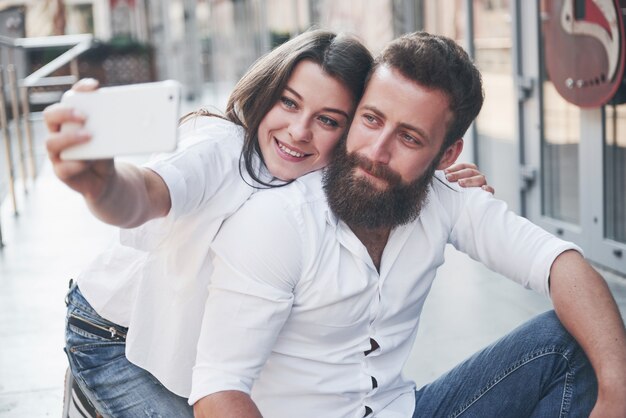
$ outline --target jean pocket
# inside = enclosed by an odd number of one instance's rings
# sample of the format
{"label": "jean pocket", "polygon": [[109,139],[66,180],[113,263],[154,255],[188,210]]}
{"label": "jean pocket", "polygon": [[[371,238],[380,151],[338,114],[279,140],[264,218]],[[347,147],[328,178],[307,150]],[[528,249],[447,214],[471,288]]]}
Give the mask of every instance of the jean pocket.
{"label": "jean pocket", "polygon": [[106,364],[120,357],[125,356],[125,333],[112,326],[114,325],[101,318],[84,317],[75,309],[70,309],[67,317],[66,340],[66,349],[68,356],[70,356],[77,366],[79,370],[93,369]]}
{"label": "jean pocket", "polygon": [[67,351],[70,361],[74,363],[76,369],[75,372],[82,373],[88,370],[98,370],[102,368],[108,368],[110,364],[120,359],[125,359],[125,342],[90,342],[92,343],[81,344],[68,347]]}
{"label": "jean pocket", "polygon": [[125,341],[127,329],[104,319],[98,316],[86,315],[75,309],[68,311],[67,320],[68,329],[84,337],[94,339],[98,341],[123,342]]}

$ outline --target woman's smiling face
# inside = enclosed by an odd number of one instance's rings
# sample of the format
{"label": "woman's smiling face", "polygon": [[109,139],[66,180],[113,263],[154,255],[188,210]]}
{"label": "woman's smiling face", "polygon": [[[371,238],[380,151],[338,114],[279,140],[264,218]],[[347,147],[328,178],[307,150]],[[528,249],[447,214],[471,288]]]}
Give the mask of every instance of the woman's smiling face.
{"label": "woman's smiling face", "polygon": [[309,60],[303,60],[296,65],[280,98],[261,121],[258,131],[259,146],[269,172],[275,177],[282,180],[292,180],[310,172],[323,168],[328,164],[332,151],[347,128],[355,107],[355,101],[349,90],[339,81],[325,73],[319,65]]}

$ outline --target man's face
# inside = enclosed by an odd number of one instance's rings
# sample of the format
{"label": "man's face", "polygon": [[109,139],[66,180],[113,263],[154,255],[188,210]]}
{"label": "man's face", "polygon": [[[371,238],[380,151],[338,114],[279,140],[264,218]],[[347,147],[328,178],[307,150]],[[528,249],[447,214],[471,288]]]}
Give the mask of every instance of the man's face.
{"label": "man's face", "polygon": [[394,69],[382,66],[375,71],[359,104],[348,134],[346,147],[348,154],[354,153],[372,163],[370,168],[358,167],[353,175],[365,179],[380,191],[389,187],[389,181],[377,173],[378,169],[395,173],[404,184],[410,183],[421,177],[439,154],[452,114],[449,108],[448,98],[441,91],[425,88],[410,80]]}
{"label": "man's face", "polygon": [[390,228],[413,221],[418,215],[425,199],[434,170],[454,160],[462,147],[460,142],[440,156],[440,151],[448,123],[452,115],[448,108],[448,98],[438,90],[426,89],[407,79],[395,70],[383,67],[374,73],[358,107],[346,141],[341,143],[334,153],[331,163],[325,173],[324,186],[330,207],[338,216],[352,227],[379,228]]}

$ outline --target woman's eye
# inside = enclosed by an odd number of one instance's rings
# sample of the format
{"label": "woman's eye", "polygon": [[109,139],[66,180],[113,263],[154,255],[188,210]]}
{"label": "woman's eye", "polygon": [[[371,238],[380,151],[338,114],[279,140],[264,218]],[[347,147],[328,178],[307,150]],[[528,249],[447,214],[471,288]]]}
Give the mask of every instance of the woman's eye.
{"label": "woman's eye", "polygon": [[323,124],[332,127],[338,127],[339,125],[339,123],[335,120],[326,116],[320,116],[319,119]]}
{"label": "woman's eye", "polygon": [[296,108],[297,107],[296,103],[292,100],[286,97],[283,97],[280,99],[284,106],[290,109]]}

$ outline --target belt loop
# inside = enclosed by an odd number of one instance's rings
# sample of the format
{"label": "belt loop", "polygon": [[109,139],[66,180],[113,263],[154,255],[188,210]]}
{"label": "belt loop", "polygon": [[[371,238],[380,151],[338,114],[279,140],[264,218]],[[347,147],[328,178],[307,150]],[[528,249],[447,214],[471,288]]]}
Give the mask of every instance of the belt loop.
{"label": "belt loop", "polygon": [[68,286],[70,290],[66,293],[65,302],[66,306],[69,306],[69,294],[72,288],[74,282],[73,278],[70,278],[69,282],[69,286]]}

